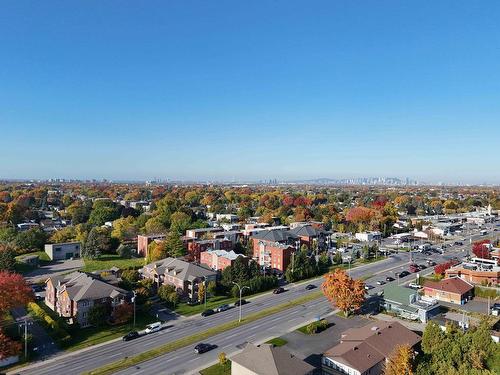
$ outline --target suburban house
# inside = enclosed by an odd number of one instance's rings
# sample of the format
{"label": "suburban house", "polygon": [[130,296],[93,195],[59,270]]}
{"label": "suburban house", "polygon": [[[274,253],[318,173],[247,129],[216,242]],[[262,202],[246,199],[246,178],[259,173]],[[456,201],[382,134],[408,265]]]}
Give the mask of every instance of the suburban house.
{"label": "suburban house", "polygon": [[412,289],[406,287],[395,285],[389,285],[384,288],[383,294],[382,307],[388,311],[396,314],[400,317],[411,320],[418,320],[424,323],[427,322],[430,317],[439,313],[439,306],[435,300],[429,299],[421,298],[418,292]]}
{"label": "suburban house", "polygon": [[225,268],[232,265],[235,260],[239,257],[246,260],[248,259],[241,254],[238,254],[233,251],[219,250],[210,250],[201,252],[200,257],[200,263],[205,265],[216,271],[221,271]]}
{"label": "suburban house", "polygon": [[342,333],[340,343],[324,353],[322,359],[322,374],[341,375],[345,374],[354,375],[378,375],[383,373],[384,363],[398,345],[403,345],[407,344],[412,347],[421,341],[420,336],[405,327],[396,321],[387,322],[377,321],[360,328],[354,328],[346,330]]}
{"label": "suburban house", "polygon": [[166,236],[165,234],[151,234],[149,235],[138,235],[137,238],[137,253],[143,257],[147,257],[148,255],[148,246],[154,241],[161,241],[165,240]]}
{"label": "suburban house", "polygon": [[276,347],[270,344],[255,345],[249,342],[242,352],[236,355],[231,358],[231,375],[313,375],[315,368],[302,360],[296,357],[281,347]]}
{"label": "suburban house", "polygon": [[253,245],[253,257],[258,261],[259,265],[266,268],[275,270],[280,272],[284,272],[290,263],[292,255],[300,244],[299,237],[285,229],[272,229],[259,232],[252,237]]}
{"label": "suburban house", "polygon": [[45,304],[60,316],[68,319],[69,323],[77,323],[82,327],[86,327],[90,325],[88,321],[88,311],[94,306],[98,304],[105,305],[109,308],[110,315],[115,307],[121,304],[126,303],[130,296],[128,291],[100,280],[98,276],[77,271],[66,275],[58,275],[47,278],[46,287]]}
{"label": "suburban house", "polygon": [[212,281],[216,281],[218,273],[204,266],[192,263],[176,258],[169,257],[149,264],[143,267],[140,271],[144,278],[152,279],[157,287],[165,284],[175,286],[179,294],[191,301],[198,301],[198,287],[200,283]]}
{"label": "suburban house", "polygon": [[67,242],[69,243],[45,244],[44,250],[51,260],[65,260],[73,258],[79,258],[81,253],[81,244],[78,242]]}
{"label": "suburban house", "polygon": [[448,302],[461,305],[473,298],[474,285],[458,277],[454,277],[445,279],[438,282],[430,281],[425,281],[423,291],[425,296],[435,299],[439,301]]}

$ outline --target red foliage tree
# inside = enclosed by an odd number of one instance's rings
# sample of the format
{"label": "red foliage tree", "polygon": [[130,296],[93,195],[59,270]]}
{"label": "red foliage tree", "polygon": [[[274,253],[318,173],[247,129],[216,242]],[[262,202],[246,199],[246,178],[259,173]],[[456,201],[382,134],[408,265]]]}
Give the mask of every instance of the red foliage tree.
{"label": "red foliage tree", "polygon": [[362,222],[366,223],[370,221],[376,214],[376,211],[367,207],[359,206],[360,207],[355,207],[350,209],[347,213],[346,216],[346,220],[350,222],[357,223],[362,223]]}
{"label": "red foliage tree", "polygon": [[294,198],[292,196],[288,195],[284,197],[282,201],[283,205],[288,207],[293,206],[294,202]]}
{"label": "red foliage tree", "polygon": [[112,314],[112,316],[114,323],[119,324],[125,323],[130,320],[131,317],[133,313],[133,308],[130,304],[126,303],[116,306]]}
{"label": "red foliage tree", "polygon": [[373,201],[372,206],[375,209],[382,210],[385,206],[388,201],[388,198],[385,196],[379,196]]}
{"label": "red foliage tree", "polygon": [[21,343],[14,341],[4,334],[0,328],[0,360],[19,354],[21,350]]}
{"label": "red foliage tree", "polygon": [[472,251],[475,255],[476,257],[485,259],[489,259],[491,258],[489,249],[488,245],[490,244],[490,240],[481,240],[483,241],[478,241],[472,244]]}
{"label": "red foliage tree", "polygon": [[447,261],[449,262],[442,263],[435,266],[434,269],[435,274],[439,274],[441,275],[445,274],[445,271],[453,266],[453,262],[451,261]]}
{"label": "red foliage tree", "polygon": [[8,310],[12,308],[25,305],[33,299],[33,293],[31,289],[27,284],[24,278],[19,274],[4,271],[0,271],[0,313]]}

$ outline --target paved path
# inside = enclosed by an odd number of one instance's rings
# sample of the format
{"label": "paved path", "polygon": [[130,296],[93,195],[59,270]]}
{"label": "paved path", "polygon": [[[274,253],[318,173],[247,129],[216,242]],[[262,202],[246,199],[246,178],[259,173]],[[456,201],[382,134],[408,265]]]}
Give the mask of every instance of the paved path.
{"label": "paved path", "polygon": [[33,271],[25,275],[25,279],[31,282],[45,281],[48,277],[71,272],[80,269],[85,265],[81,258],[77,259],[51,262],[50,264],[40,267]]}

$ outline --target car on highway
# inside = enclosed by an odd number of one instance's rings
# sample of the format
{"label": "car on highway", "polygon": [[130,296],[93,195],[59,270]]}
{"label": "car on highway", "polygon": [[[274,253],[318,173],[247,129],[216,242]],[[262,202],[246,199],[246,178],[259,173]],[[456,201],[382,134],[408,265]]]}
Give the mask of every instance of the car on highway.
{"label": "car on highway", "polygon": [[387,276],[386,279],[387,282],[391,282],[395,280],[396,279],[390,276]]}
{"label": "car on highway", "polygon": [[208,309],[204,311],[201,314],[202,317],[206,317],[214,314],[216,312],[212,309]]}
{"label": "car on highway", "polygon": [[194,350],[196,354],[201,354],[209,351],[215,348],[217,346],[210,344],[204,343],[200,343],[195,346]]}
{"label": "car on highway", "polygon": [[436,264],[437,263],[431,260],[427,260],[427,264],[430,266],[435,266]]}
{"label": "car on highway", "polygon": [[308,284],[305,288],[307,290],[311,290],[316,288],[316,286],[312,284]]}
{"label": "car on highway", "polygon": [[216,308],[217,313],[218,312],[222,312],[226,311],[231,307],[227,304],[224,304],[219,306]]}
{"label": "car on highway", "polygon": [[156,322],[148,325],[145,330],[145,333],[148,334],[160,331],[161,329],[161,322]]}
{"label": "car on highway", "polygon": [[418,267],[420,270],[423,270],[427,268],[428,267],[424,264],[419,264]]}
{"label": "car on highway", "polygon": [[406,271],[403,271],[399,273],[398,276],[400,278],[406,277],[406,276],[410,275],[410,272]]}
{"label": "car on highway", "polygon": [[418,265],[414,264],[410,264],[409,269],[410,272],[413,273],[418,272],[419,270],[419,269]]}
{"label": "car on highway", "polygon": [[461,241],[455,241],[454,244],[456,246],[463,246],[464,243]]}
{"label": "car on highway", "polygon": [[138,338],[140,336],[138,332],[136,331],[132,331],[123,336],[122,339],[124,341],[129,341]]}
{"label": "car on highway", "polygon": [[370,290],[374,288],[374,286],[367,284],[364,286],[365,290]]}
{"label": "car on highway", "polygon": [[376,282],[378,286],[379,285],[383,285],[387,283],[386,282],[382,280],[380,280]]}
{"label": "car on highway", "polygon": [[247,304],[248,303],[245,299],[241,299],[241,301],[239,300],[234,303],[234,306],[238,307],[238,306]]}
{"label": "car on highway", "polygon": [[274,289],[273,294],[279,294],[284,292],[285,290],[285,289],[281,287],[277,287],[279,288]]}

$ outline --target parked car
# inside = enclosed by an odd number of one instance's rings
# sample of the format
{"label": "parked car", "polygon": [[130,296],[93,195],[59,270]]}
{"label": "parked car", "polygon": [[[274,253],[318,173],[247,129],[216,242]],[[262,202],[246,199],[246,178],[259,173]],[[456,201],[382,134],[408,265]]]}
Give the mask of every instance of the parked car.
{"label": "parked car", "polygon": [[194,350],[196,354],[201,354],[209,351],[215,348],[216,346],[211,344],[201,343],[200,343],[195,346]]}
{"label": "parked car", "polygon": [[36,284],[32,284],[34,285],[31,285],[31,288],[34,293],[36,293],[44,291],[45,288],[40,285]]}
{"label": "parked car", "polygon": [[419,264],[418,267],[420,270],[426,269],[428,267],[424,264]]}
{"label": "parked car", "polygon": [[405,271],[403,271],[399,273],[398,277],[401,278],[405,277],[411,274],[409,273],[411,272]]}
{"label": "parked car", "polygon": [[145,330],[145,333],[148,334],[160,331],[161,329],[161,322],[156,322],[148,325]]}
{"label": "parked car", "polygon": [[218,312],[222,312],[227,310],[231,307],[227,304],[223,304],[223,305],[218,306],[216,310]]}
{"label": "parked car", "polygon": [[311,290],[316,288],[316,286],[312,284],[308,284],[305,288],[307,290]]}
{"label": "parked car", "polygon": [[430,266],[435,266],[436,264],[437,263],[431,260],[427,260],[427,264]]}
{"label": "parked car", "polygon": [[211,309],[206,309],[208,310],[203,311],[201,314],[202,317],[206,317],[214,314],[215,312],[215,311]]}
{"label": "parked car", "polygon": [[409,269],[410,272],[413,273],[418,272],[419,270],[419,269],[418,265],[414,264],[410,264]]}
{"label": "parked car", "polygon": [[241,299],[241,303],[240,300],[236,301],[234,304],[234,306],[238,307],[238,306],[247,304],[248,303],[245,299]]}
{"label": "parked car", "polygon": [[379,285],[383,285],[387,283],[386,282],[382,280],[381,280],[377,281],[378,286]]}
{"label": "parked car", "polygon": [[285,290],[284,288],[280,287],[276,288],[273,292],[275,294],[279,294],[284,292]]}
{"label": "parked car", "polygon": [[408,287],[412,289],[419,289],[423,288],[421,286],[417,284],[412,282],[413,283],[409,283]]}
{"label": "parked car", "polygon": [[463,242],[461,241],[455,241],[454,244],[456,246],[463,246]]}
{"label": "parked car", "polygon": [[129,341],[138,338],[140,336],[138,332],[136,331],[132,331],[123,336],[122,339],[124,341]]}
{"label": "parked car", "polygon": [[387,276],[386,279],[387,282],[391,282],[395,280],[396,279],[390,276]]}

